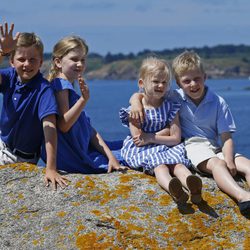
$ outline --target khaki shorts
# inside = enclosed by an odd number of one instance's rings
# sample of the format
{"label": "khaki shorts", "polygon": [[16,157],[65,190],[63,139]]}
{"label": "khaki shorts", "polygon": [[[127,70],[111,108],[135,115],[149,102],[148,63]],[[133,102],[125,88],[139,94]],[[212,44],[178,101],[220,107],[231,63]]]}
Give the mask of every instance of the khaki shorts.
{"label": "khaki shorts", "polygon": [[[214,146],[214,142],[207,139],[208,138],[197,137],[193,137],[186,140],[185,141],[185,146],[187,154],[187,156],[191,161],[194,168],[196,170],[200,172],[197,166],[201,163],[209,159],[214,157],[218,157],[219,159],[224,160],[224,157],[220,147],[216,147]],[[240,156],[240,154],[236,153],[235,156],[236,157]]]}
{"label": "khaki shorts", "polygon": [[27,162],[31,163],[36,164],[38,160],[38,158],[29,159],[25,159],[21,157],[15,155],[7,146],[0,138],[0,165],[4,165],[9,164],[20,162]]}

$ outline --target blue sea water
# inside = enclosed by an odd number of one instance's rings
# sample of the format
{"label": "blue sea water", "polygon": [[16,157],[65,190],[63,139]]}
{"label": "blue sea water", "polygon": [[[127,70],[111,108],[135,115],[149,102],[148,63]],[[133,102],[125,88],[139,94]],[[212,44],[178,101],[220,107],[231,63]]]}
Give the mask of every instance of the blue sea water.
{"label": "blue sea water", "polygon": [[[115,81],[107,80],[93,80],[87,82],[90,90],[90,98],[85,109],[90,117],[93,125],[105,140],[120,140],[125,138],[128,133],[128,129],[122,126],[120,122],[118,112],[121,107],[127,107],[129,99],[132,93],[136,92],[138,89],[136,80],[132,81],[120,80]],[[234,116],[237,128],[237,132],[233,134],[235,143],[236,151],[243,154],[249,158],[250,158],[250,86],[250,80],[246,79],[234,79],[212,80],[208,79],[206,83],[211,89],[223,97],[229,105]],[[2,97],[0,94],[0,110],[2,105],[1,101]],[[175,83],[171,87],[176,88]]]}
{"label": "blue sea water", "polygon": [[[129,106],[128,102],[131,94],[138,90],[137,83],[136,81],[129,81],[121,80],[117,81],[103,80],[96,80],[87,82],[90,90],[90,98],[86,106],[86,110],[91,119],[93,125],[100,134],[107,140],[111,140],[124,139],[128,133],[128,129],[121,125],[118,114],[120,108]],[[250,81],[247,79],[234,79],[212,80],[210,79],[205,82],[210,88],[225,99],[229,105],[234,117],[237,128],[237,132],[233,136],[234,138],[236,151],[250,158]],[[171,87],[176,88],[175,83]]]}

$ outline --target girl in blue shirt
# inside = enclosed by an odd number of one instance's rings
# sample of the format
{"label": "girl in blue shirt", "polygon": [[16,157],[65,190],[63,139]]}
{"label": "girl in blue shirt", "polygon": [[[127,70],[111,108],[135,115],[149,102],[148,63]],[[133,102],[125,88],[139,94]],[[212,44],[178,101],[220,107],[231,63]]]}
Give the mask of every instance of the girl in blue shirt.
{"label": "girl in blue shirt", "polygon": [[[83,110],[89,98],[89,90],[82,77],[84,71],[86,66],[86,58],[88,51],[88,47],[82,38],[75,36],[69,36],[60,40],[54,47],[52,58],[52,63],[48,81],[51,81],[57,101],[59,114],[57,121],[58,133],[58,139],[57,162],[58,168],[67,172],[71,172],[89,174],[93,174],[109,172],[113,170],[125,169],[126,167],[120,165],[114,154],[120,155],[118,150],[111,151],[98,132],[92,126],[89,118]],[[81,95],[77,94],[74,88],[74,83],[79,83]]]}

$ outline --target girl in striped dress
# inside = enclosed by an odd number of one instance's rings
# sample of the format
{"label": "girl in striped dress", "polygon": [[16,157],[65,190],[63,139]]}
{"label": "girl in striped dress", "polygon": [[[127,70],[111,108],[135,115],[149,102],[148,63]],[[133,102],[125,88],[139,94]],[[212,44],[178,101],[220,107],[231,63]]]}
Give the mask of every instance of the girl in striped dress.
{"label": "girl in striped dress", "polygon": [[198,203],[202,201],[201,191],[202,187],[202,183],[200,178],[192,174],[189,169],[190,161],[186,158],[186,154],[184,146],[181,142],[181,136],[178,113],[180,107],[180,103],[172,103],[167,100],[166,95],[170,87],[170,70],[168,64],[163,60],[158,59],[153,56],[144,60],[140,69],[138,85],[140,89],[143,93],[142,98],[142,102],[145,112],[145,119],[142,125],[129,118],[130,107],[120,109],[120,117],[122,124],[129,127],[131,134],[124,140],[121,152],[122,156],[130,167],[134,169],[143,169],[144,172],[151,175],[155,175],[159,184],[164,190],[168,191],[173,198],[178,203],[185,203],[188,199],[188,194],[184,191],[183,187],[189,192],[192,203]]}

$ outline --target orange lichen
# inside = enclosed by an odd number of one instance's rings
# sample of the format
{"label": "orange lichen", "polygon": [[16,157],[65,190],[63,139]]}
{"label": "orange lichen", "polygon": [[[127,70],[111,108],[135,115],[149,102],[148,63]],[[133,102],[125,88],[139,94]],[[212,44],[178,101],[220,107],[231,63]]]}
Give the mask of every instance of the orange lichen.
{"label": "orange lichen", "polygon": [[60,217],[65,217],[67,213],[64,211],[59,211],[61,212],[57,212],[57,216]]}

